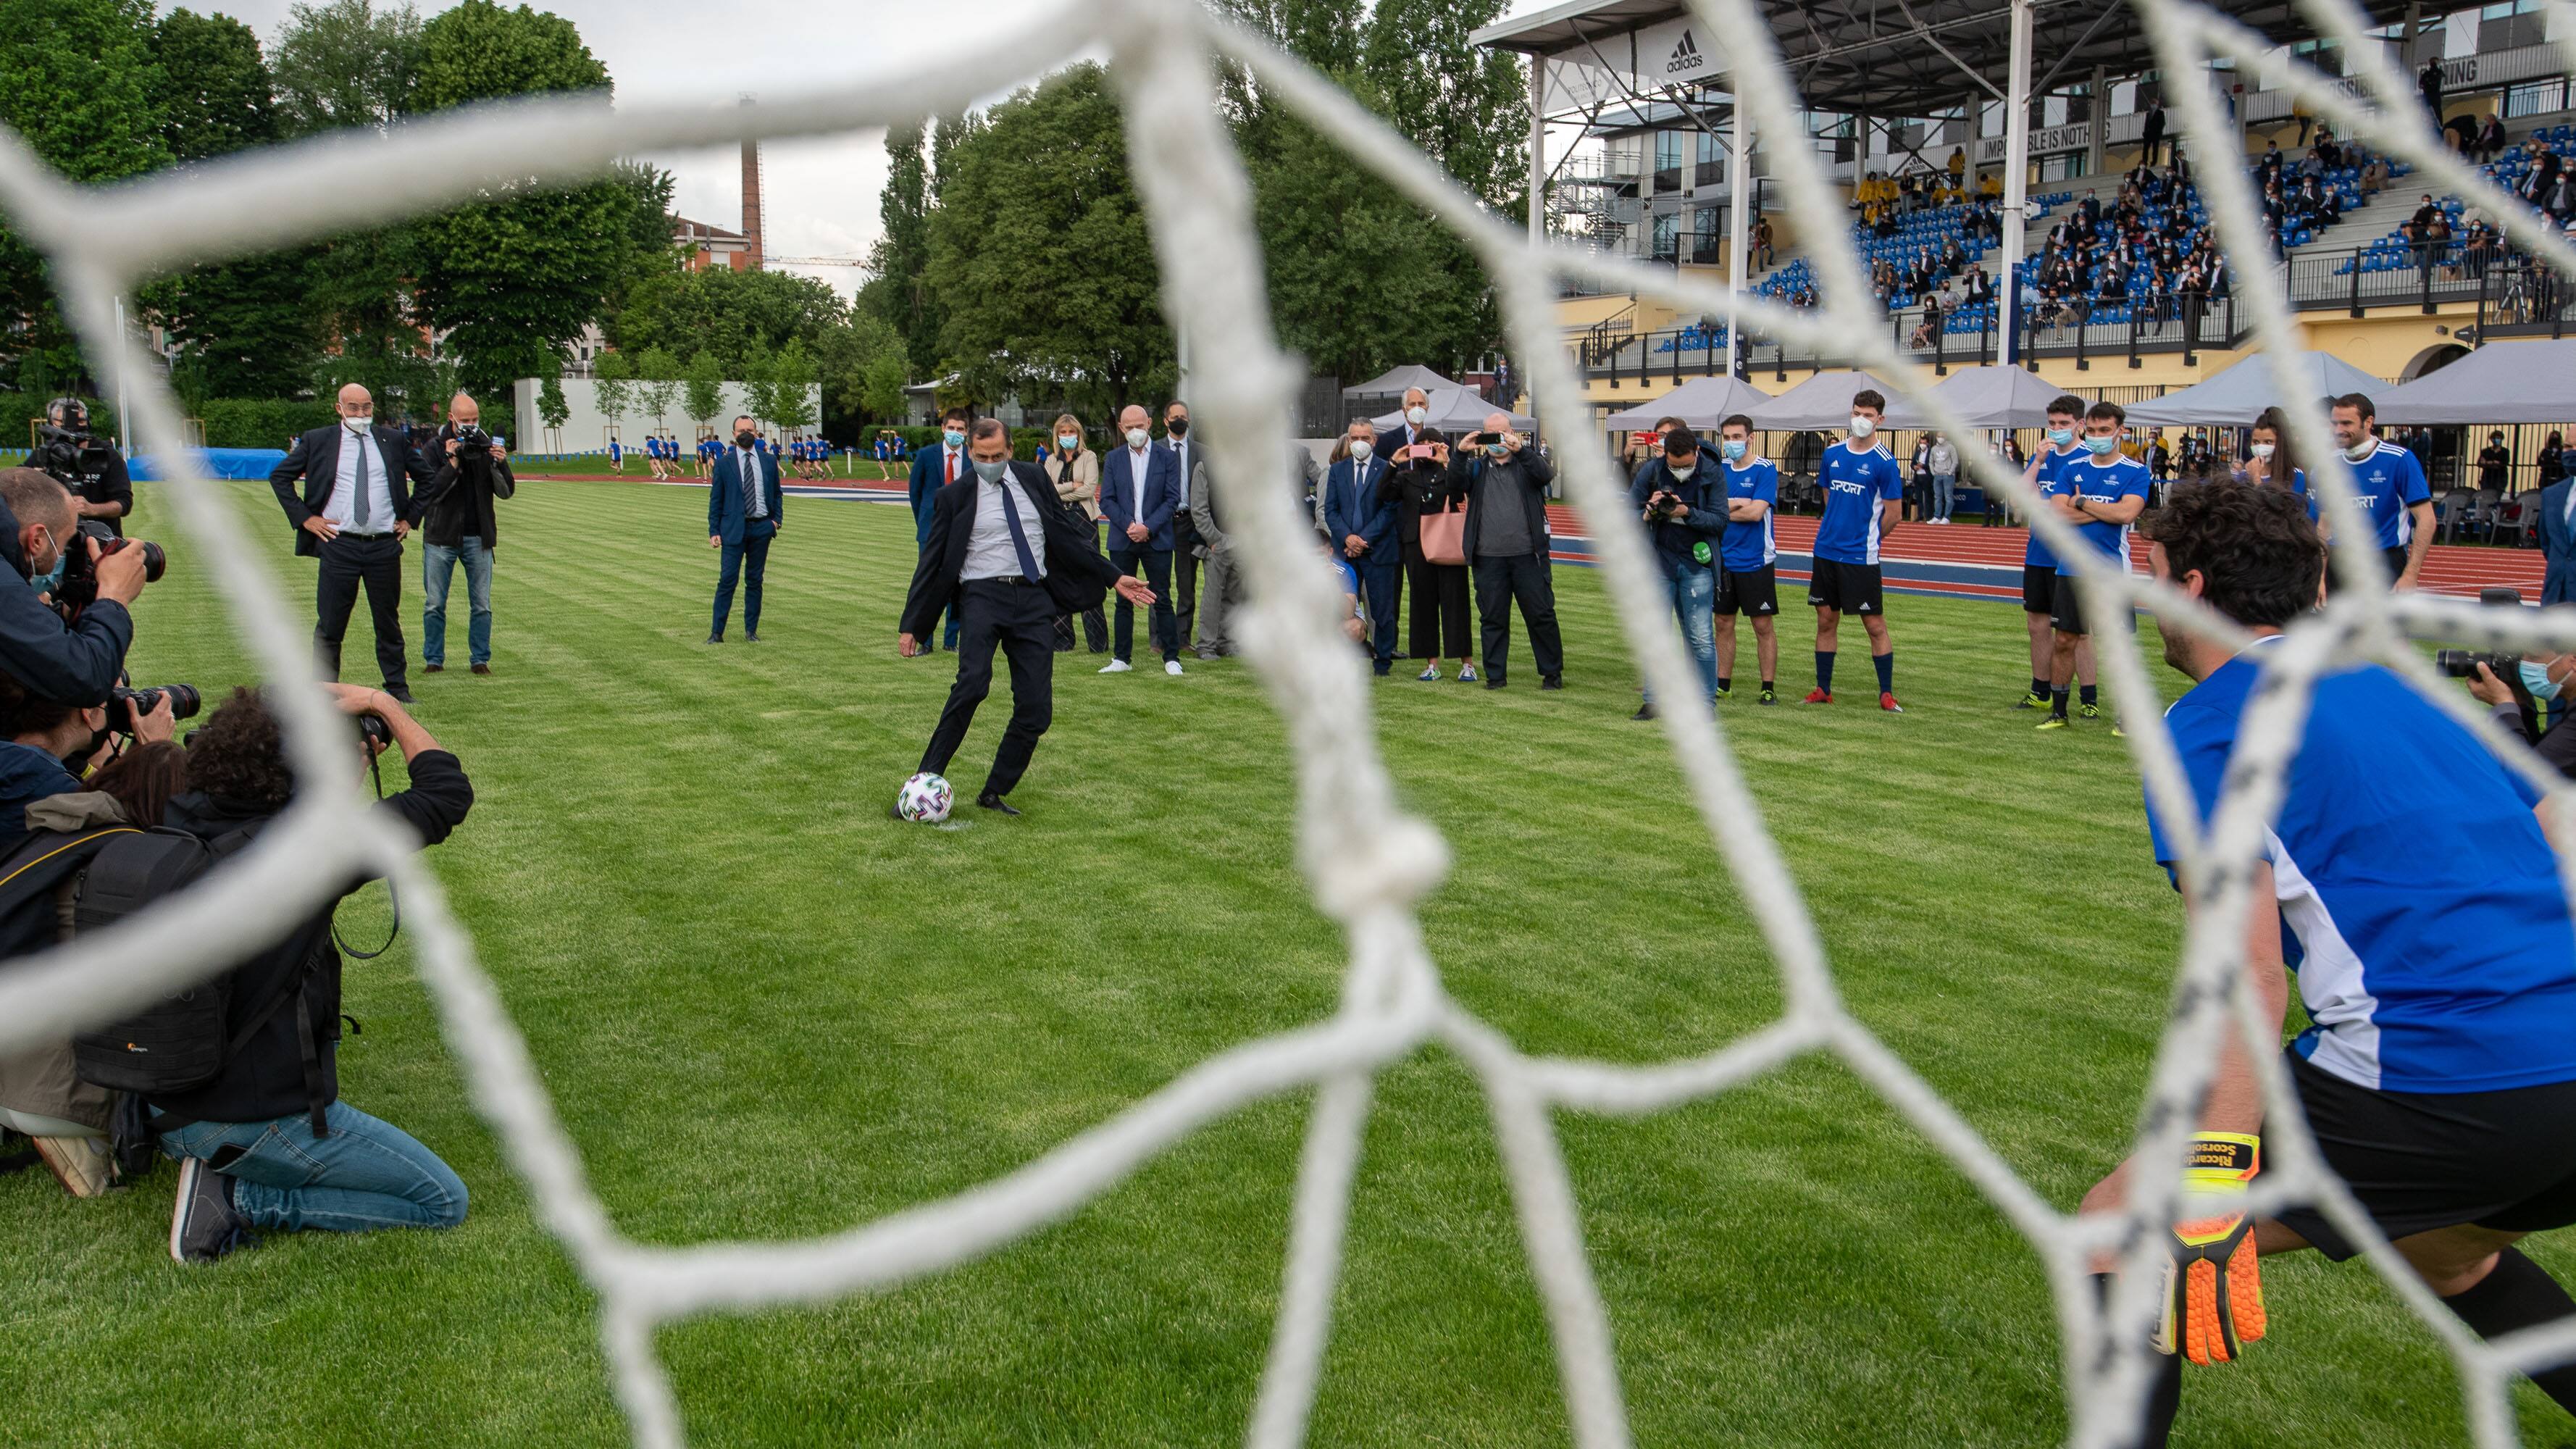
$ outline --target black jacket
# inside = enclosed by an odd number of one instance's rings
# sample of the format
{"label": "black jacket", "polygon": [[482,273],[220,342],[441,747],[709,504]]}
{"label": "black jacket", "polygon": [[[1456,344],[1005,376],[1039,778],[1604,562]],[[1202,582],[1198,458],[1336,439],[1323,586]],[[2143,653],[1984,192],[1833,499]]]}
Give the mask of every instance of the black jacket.
{"label": "black jacket", "polygon": [[1463,551],[1472,566],[1479,557],[1480,523],[1489,509],[1516,506],[1523,508],[1534,552],[1544,560],[1550,551],[1545,505],[1545,489],[1554,479],[1552,464],[1534,445],[1525,445],[1510,462],[1494,466],[1480,456],[1453,449],[1447,475],[1451,493],[1466,498],[1470,507],[1463,531]]}
{"label": "black jacket", "polygon": [[0,505],[0,573],[0,668],[38,696],[63,704],[86,706],[103,704],[119,676],[133,632],[132,618],[123,605],[102,598],[83,610],[76,625],[68,626],[27,579],[31,568],[19,540],[20,524],[4,503]]}
{"label": "black jacket", "polygon": [[[1441,511],[1454,499],[1445,467],[1427,460],[1400,463],[1395,456],[1406,444],[1404,425],[1400,423],[1375,444],[1389,450],[1381,455],[1389,460],[1378,489],[1381,500],[1398,504],[1397,537],[1399,544],[1419,549],[1421,515]],[[1447,442],[1440,429],[1426,427],[1419,430],[1414,441],[1424,443]]]}
{"label": "black jacket", "polygon": [[[1079,613],[1097,607],[1122,572],[1099,552],[1098,526],[1068,509],[1037,464],[1014,461],[1007,466],[1040,515],[1044,544],[1045,587],[1060,613]],[[959,591],[970,545],[981,482],[971,473],[933,495],[930,531],[921,548],[901,619],[900,631],[927,640],[942,610],[952,604]]]}
{"label": "black jacket", "polygon": [[[1671,491],[1689,510],[1682,518],[1648,525],[1657,559],[1668,579],[1684,569],[1708,570],[1717,566],[1721,537],[1728,523],[1726,499],[1720,479],[1723,461],[1714,450],[1701,445],[1691,478],[1675,479],[1663,454],[1657,453],[1638,469],[1631,486],[1632,500],[1641,510],[1658,491]],[[1709,563],[1696,560],[1694,544],[1707,543],[1712,554]]]}
{"label": "black jacket", "polygon": [[425,543],[454,548],[468,532],[478,536],[487,553],[498,546],[494,500],[513,497],[516,480],[506,459],[495,462],[487,469],[464,470],[448,455],[447,444],[454,436],[453,425],[443,424],[432,436],[425,450],[435,469],[433,479],[418,501]]}
{"label": "black jacket", "polygon": [[[296,554],[307,557],[318,556],[320,541],[302,527],[308,519],[323,512],[336,485],[340,443],[346,429],[336,424],[302,433],[284,459],[269,474],[270,483],[296,535]],[[414,485],[427,486],[434,482],[433,473],[402,431],[375,425],[370,430],[386,472],[396,520],[418,522],[412,491]],[[305,482],[300,497],[292,485],[299,477]]]}
{"label": "black jacket", "polygon": [[[238,1018],[253,1015],[285,989],[311,954],[321,957],[307,985],[307,1006],[317,1046],[321,1103],[309,1102],[298,1013],[291,1007],[273,1015],[210,1083],[195,1090],[153,1102],[153,1107],[196,1120],[227,1123],[254,1122],[297,1116],[337,1098],[335,1051],[339,1035],[342,960],[330,937],[331,905],[294,928],[279,944],[235,969],[230,1009]],[[380,802],[377,808],[397,815],[427,846],[441,843],[467,817],[474,793],[455,755],[439,750],[424,752],[410,762],[411,787]],[[248,827],[256,834],[275,814],[240,808],[195,791],[172,799],[163,823],[212,842]],[[339,893],[344,896],[373,877],[352,875]],[[220,879],[223,867],[219,861],[206,879]]]}

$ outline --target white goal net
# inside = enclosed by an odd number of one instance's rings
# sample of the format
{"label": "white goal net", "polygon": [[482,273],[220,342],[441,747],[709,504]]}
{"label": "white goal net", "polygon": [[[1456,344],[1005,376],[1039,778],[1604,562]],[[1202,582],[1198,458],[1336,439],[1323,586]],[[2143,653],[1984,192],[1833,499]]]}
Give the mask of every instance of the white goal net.
{"label": "white goal net", "polygon": [[[284,691],[295,768],[309,782],[287,819],[212,884],[109,932],[0,970],[0,1052],[55,1038],[230,965],[324,903],[315,855],[363,860],[391,876],[411,910],[420,967],[473,1096],[538,1210],[595,1293],[615,1395],[639,1445],[680,1445],[681,1413],[653,1341],[658,1326],[712,1311],[825,1300],[939,1273],[1074,1213],[1192,1130],[1262,1098],[1312,1088],[1279,1309],[1248,1438],[1265,1449],[1301,1443],[1321,1372],[1365,1118],[1377,1071],[1431,1047],[1457,1053],[1486,1094],[1531,1269],[1544,1303],[1575,1443],[1606,1449],[1629,1443],[1618,1362],[1552,1113],[1642,1114],[1713,1096],[1810,1052],[1838,1057],[1921,1131],[2036,1248],[2056,1299],[2070,1443],[2116,1445],[2139,1414],[2162,1231],[2179,1207],[2183,1151],[2225,1031],[2242,1031],[2265,1078],[2271,1153],[2252,1208],[2314,1201],[2443,1342],[2461,1377],[2474,1439],[2487,1449],[2512,1443],[2511,1375],[2576,1357],[2576,1322],[2482,1343],[2443,1310],[2322,1164],[2239,980],[2251,873],[2318,675],[2365,657],[2392,667],[2565,807],[2564,782],[2429,670],[2410,638],[2576,649],[2576,621],[2357,586],[2289,631],[2245,717],[2228,794],[2201,820],[2159,715],[2131,709],[2129,744],[2161,816],[2181,827],[2184,877],[2198,900],[2137,1136],[2142,1185],[2122,1216],[2079,1219],[2049,1203],[1843,1003],[1812,919],[1692,673],[1624,490],[1598,448],[1566,446],[1559,464],[1695,802],[1781,973],[1787,1004],[1776,1022],[1698,1056],[1640,1067],[1528,1055],[1446,993],[1414,912],[1447,866],[1440,835],[1400,809],[1374,745],[1366,677],[1332,622],[1337,596],[1287,495],[1268,487],[1305,369],[1278,349],[1269,323],[1246,177],[1221,119],[1212,63],[1221,57],[1471,242],[1491,278],[1542,418],[1587,415],[1553,316],[1556,279],[1571,275],[1717,317],[1729,304],[1719,288],[1592,252],[1548,249],[1503,223],[1335,85],[1187,0],[1071,0],[1009,33],[979,33],[970,58],[940,73],[874,71],[782,105],[607,105],[581,98],[480,109],[358,137],[327,139],[99,189],[69,187],[11,138],[0,144],[0,207],[50,260],[69,315],[102,373],[122,347],[115,306],[140,280],[179,266],[288,246],[504,188],[585,180],[628,153],[883,126],[959,109],[993,88],[997,61],[1108,48],[1160,263],[1165,309],[1201,366],[1192,399],[1241,534],[1248,595],[1243,645],[1290,729],[1300,783],[1299,855],[1320,909],[1344,928],[1351,956],[1339,1010],[1326,1020],[1228,1049],[1046,1155],[984,1185],[816,1239],[658,1247],[631,1241],[609,1217],[469,936],[398,832],[362,807],[345,727],[317,690]],[[2501,220],[2516,243],[2576,276],[2576,249],[2450,154],[2347,0],[2301,0],[2305,17],[2359,69],[2358,85],[2313,70],[2213,9],[2177,0],[2134,0],[2168,78],[2202,75],[2215,57],[2290,93],[2340,136],[2366,138]],[[1795,312],[1746,296],[1741,323],[1895,379],[1951,437],[1971,436],[1889,337],[1814,153],[1782,146],[1778,181],[1819,274],[1822,308]],[[310,679],[310,645],[221,493],[185,476],[164,491],[272,679]],[[2088,609],[2152,606],[2161,626],[2242,643],[2242,632],[2207,609],[2110,564],[1991,458],[1966,449],[1977,482],[2014,500],[2079,575]],[[1715,56],[1758,133],[1799,135],[1798,103],[1755,0],[1691,0]],[[2338,564],[2355,579],[2386,579],[2321,414],[2294,408],[2292,432],[2334,519]],[[2229,254],[2261,258],[2270,246],[2242,165],[2204,164],[2197,177]],[[2280,280],[2265,266],[2239,266],[2241,292],[2289,396],[2298,341]],[[2215,88],[2168,83],[2182,133],[2199,157],[2242,156]],[[139,440],[163,461],[190,456],[173,399],[156,382],[134,398]],[[2114,692],[2134,702],[2155,698],[2135,645],[2104,650]],[[2130,1266],[2110,1304],[2099,1304],[2088,1266],[2107,1250]]]}

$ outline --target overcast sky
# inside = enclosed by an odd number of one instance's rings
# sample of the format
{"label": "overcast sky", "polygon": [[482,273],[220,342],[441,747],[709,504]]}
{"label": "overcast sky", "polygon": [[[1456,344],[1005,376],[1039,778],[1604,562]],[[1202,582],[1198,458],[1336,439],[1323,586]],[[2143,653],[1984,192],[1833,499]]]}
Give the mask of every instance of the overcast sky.
{"label": "overcast sky", "polygon": [[[971,0],[934,5],[915,0],[593,0],[531,0],[571,20],[614,79],[620,100],[701,98],[725,103],[744,93],[803,91],[829,85],[834,78],[952,62],[958,57],[959,17],[971,13],[978,29],[1051,8],[1064,0]],[[769,144],[763,153],[768,252],[777,256],[863,257],[878,234],[878,196],[886,174],[881,130],[806,142]],[[676,174],[675,207],[682,216],[730,228],[741,222],[738,148],[646,156]],[[290,8],[290,0],[190,0],[191,8],[230,15],[251,26],[271,45]],[[851,291],[858,274],[846,268],[798,268]],[[449,8],[449,0],[415,0],[424,17]],[[1015,77],[996,74],[996,94],[1007,94]],[[1514,0],[1513,11],[1538,8],[1547,0]]]}

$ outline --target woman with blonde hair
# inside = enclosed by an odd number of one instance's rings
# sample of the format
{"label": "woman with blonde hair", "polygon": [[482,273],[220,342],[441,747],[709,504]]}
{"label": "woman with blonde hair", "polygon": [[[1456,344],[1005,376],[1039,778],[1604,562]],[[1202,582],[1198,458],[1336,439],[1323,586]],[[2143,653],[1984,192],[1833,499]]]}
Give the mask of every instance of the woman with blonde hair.
{"label": "woman with blonde hair", "polygon": [[[1099,503],[1101,468],[1098,454],[1084,446],[1084,426],[1076,416],[1068,412],[1058,415],[1051,428],[1052,445],[1041,465],[1063,502],[1089,519],[1096,528],[1103,516]],[[1089,652],[1099,654],[1108,650],[1108,632],[1103,606],[1096,605],[1082,614],[1083,631]],[[1060,616],[1055,620],[1055,649],[1067,653],[1075,646],[1071,615]]]}

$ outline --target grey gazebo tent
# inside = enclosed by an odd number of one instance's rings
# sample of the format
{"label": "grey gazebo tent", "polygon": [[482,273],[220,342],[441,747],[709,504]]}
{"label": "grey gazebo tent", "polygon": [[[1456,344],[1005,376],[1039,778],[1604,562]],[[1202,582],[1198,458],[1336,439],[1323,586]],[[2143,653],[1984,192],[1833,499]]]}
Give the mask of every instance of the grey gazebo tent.
{"label": "grey gazebo tent", "polygon": [[1893,387],[1865,371],[1821,372],[1754,408],[1750,414],[1757,429],[1768,431],[1840,431],[1848,425],[1852,395],[1863,389],[1875,389],[1892,399],[1897,393]]}
{"label": "grey gazebo tent", "polygon": [[[1427,401],[1428,426],[1450,437],[1480,429],[1486,416],[1497,409],[1490,402],[1471,391],[1456,387],[1429,389]],[[1374,418],[1372,422],[1381,432],[1401,426],[1404,420],[1400,409]],[[1534,432],[1538,424],[1534,417],[1511,412],[1512,428],[1524,433]]]}
{"label": "grey gazebo tent", "polygon": [[2481,347],[2434,372],[2373,397],[2382,423],[2423,424],[2543,424],[2576,421],[2576,339],[2498,342]]}
{"label": "grey gazebo tent", "polygon": [[2296,354],[2291,365],[2297,380],[2294,390],[2285,396],[2276,384],[2273,361],[2261,353],[2234,364],[2195,386],[2126,408],[2129,423],[2146,426],[2249,426],[2267,407],[2296,405],[2313,406],[2322,398],[2358,391],[2376,397],[2392,388],[2327,352],[2309,350]]}
{"label": "grey gazebo tent", "polygon": [[1760,406],[1772,400],[1769,395],[1727,375],[1697,378],[1658,398],[1611,414],[1603,422],[1607,428],[1624,431],[1648,429],[1660,417],[1677,416],[1696,431],[1714,431],[1727,415],[1751,414]]}
{"label": "grey gazebo tent", "polygon": [[[1958,370],[1931,389],[1957,413],[1966,427],[1981,429],[2007,429],[2043,426],[2048,403],[2067,390],[2017,366],[1981,366]],[[1890,429],[1921,430],[1938,426],[1928,410],[1913,396],[1893,398],[1884,421]]]}
{"label": "grey gazebo tent", "polygon": [[1388,396],[1398,397],[1409,388],[1419,387],[1428,392],[1444,389],[1459,389],[1464,385],[1422,365],[1402,365],[1375,378],[1341,389],[1345,399],[1355,399]]}

